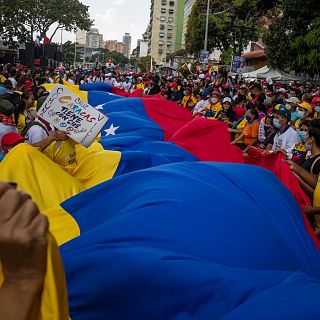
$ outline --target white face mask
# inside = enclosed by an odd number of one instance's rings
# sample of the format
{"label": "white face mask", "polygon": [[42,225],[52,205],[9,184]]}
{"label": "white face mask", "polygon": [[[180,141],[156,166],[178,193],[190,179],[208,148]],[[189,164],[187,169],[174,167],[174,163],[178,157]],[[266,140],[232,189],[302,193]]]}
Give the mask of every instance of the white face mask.
{"label": "white face mask", "polygon": [[291,109],[291,105],[290,104],[286,104],[287,111],[288,109],[290,112]]}
{"label": "white face mask", "polygon": [[211,101],[211,103],[215,104],[216,102],[217,104],[218,100],[217,98],[213,98],[209,101]]}

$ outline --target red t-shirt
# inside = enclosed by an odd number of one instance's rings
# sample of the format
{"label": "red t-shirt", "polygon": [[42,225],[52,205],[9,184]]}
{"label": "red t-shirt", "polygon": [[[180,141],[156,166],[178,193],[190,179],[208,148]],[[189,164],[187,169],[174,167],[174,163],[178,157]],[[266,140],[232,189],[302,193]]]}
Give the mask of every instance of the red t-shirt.
{"label": "red t-shirt", "polygon": [[245,111],[243,107],[239,105],[238,105],[234,107],[234,111],[236,115],[236,119],[238,120],[244,116],[245,115]]}

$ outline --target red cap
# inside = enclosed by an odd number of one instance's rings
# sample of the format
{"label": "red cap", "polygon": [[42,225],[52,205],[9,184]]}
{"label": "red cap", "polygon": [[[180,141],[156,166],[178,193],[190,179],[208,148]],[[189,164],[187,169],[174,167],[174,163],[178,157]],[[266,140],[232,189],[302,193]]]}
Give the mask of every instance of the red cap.
{"label": "red cap", "polygon": [[169,86],[170,87],[178,88],[178,84],[174,82],[172,83],[170,83]]}
{"label": "red cap", "polygon": [[189,87],[187,87],[185,88],[186,92],[191,92],[193,90]]}
{"label": "red cap", "polygon": [[25,83],[26,86],[31,87],[32,87],[33,83],[29,80],[26,80]]}
{"label": "red cap", "polygon": [[16,144],[24,142],[26,139],[18,133],[14,132],[11,132],[4,135],[1,140],[1,146],[6,154],[8,152],[8,148],[16,145]]}

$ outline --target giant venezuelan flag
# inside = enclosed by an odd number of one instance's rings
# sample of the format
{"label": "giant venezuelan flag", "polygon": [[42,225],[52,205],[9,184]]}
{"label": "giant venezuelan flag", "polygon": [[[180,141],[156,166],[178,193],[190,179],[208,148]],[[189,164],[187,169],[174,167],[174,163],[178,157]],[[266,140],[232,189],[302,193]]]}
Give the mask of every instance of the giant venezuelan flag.
{"label": "giant venezuelan flag", "polygon": [[290,192],[268,171],[255,166],[190,162],[160,166],[122,175],[82,193],[64,202],[58,210],[71,215],[79,229],[79,236],[61,246],[61,251],[66,273],[69,297],[70,314],[72,319],[138,319],[168,320],[189,319],[207,320],[212,319],[317,319],[320,315],[318,304],[320,297],[320,255],[313,241],[306,230],[299,207]]}
{"label": "giant venezuelan flag", "polygon": [[[88,150],[80,150],[77,182],[87,184],[90,189],[46,211],[51,221],[51,230],[60,243],[69,292],[70,313],[73,319],[257,319],[258,314],[260,319],[317,318],[319,314],[317,303],[319,296],[320,263],[317,245],[306,230],[301,212],[290,192],[269,172],[254,166],[200,163],[196,160],[245,162],[238,149],[230,146],[225,124],[200,118],[192,119],[189,113],[175,104],[159,98],[118,99],[98,107],[111,118],[102,132],[101,145],[112,151],[103,151],[95,145]],[[260,155],[253,155],[255,164],[263,164],[267,160]],[[113,172],[102,178],[109,181],[100,184],[102,172],[109,170]],[[114,159],[109,169],[104,166],[108,157]],[[49,179],[58,179],[58,174],[52,177],[49,169],[45,176]],[[282,160],[277,155],[271,155],[274,164]],[[288,185],[287,175],[277,175]],[[23,146],[11,151],[18,154],[19,148],[29,149]],[[297,187],[294,193],[302,191]],[[301,202],[306,201],[302,195]]]}

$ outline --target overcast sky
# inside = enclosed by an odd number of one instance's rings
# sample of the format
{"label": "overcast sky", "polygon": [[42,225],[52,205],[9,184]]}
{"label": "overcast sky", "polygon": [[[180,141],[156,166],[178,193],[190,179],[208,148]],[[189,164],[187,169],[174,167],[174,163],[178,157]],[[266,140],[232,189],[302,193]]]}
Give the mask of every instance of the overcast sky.
{"label": "overcast sky", "polygon": [[[132,38],[132,49],[136,48],[137,39],[142,38],[142,34],[146,31],[147,26],[149,22],[151,0],[79,0],[85,5],[89,6],[89,11],[92,19],[94,19],[94,27],[98,28],[100,33],[104,34],[104,40],[115,40],[122,41],[123,34],[127,32],[131,34]],[[63,35],[63,42],[70,40],[74,41],[75,37],[74,35],[64,32]],[[60,43],[61,34],[60,33],[54,37],[54,41]]]}

